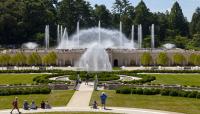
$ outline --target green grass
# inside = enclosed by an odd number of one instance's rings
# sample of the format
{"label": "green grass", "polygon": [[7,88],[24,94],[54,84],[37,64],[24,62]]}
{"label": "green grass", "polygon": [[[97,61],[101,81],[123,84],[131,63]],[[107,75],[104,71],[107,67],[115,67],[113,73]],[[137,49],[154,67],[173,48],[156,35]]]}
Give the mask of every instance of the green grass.
{"label": "green grass", "polygon": [[200,74],[148,74],[156,77],[156,80],[151,83],[160,84],[174,84],[185,85],[194,86],[192,85],[199,86],[200,86]]}
{"label": "green grass", "polygon": [[24,95],[18,95],[4,96],[0,96],[0,109],[5,109],[12,108],[12,105],[11,104],[15,97],[17,96],[19,100],[19,106],[22,107],[22,104],[24,100],[28,100],[29,102],[29,103],[33,100],[35,101],[38,106],[39,106],[41,101],[44,100],[48,100],[51,105],[54,106],[63,106],[67,105],[67,104],[72,96],[74,92],[73,90],[67,90],[63,91],[63,90],[58,91],[60,90],[55,90],[54,92],[53,90],[51,94],[40,94]]}
{"label": "green grass", "polygon": [[116,70],[123,70],[119,67],[114,67],[111,69]]}
{"label": "green grass", "polygon": [[25,84],[29,84],[33,83],[33,79],[34,77],[42,75],[43,74],[0,74],[0,84],[19,84],[20,83]]}
{"label": "green grass", "polygon": [[[152,95],[136,95],[116,94],[115,91],[110,91],[108,90],[104,92],[106,92],[108,96],[107,104],[108,106],[121,107],[128,107],[141,108],[152,109],[170,111],[175,112],[179,112],[189,114],[199,114],[200,112],[200,100],[198,99],[191,98],[173,97],[168,96]],[[97,100],[98,103],[100,103],[100,100],[99,95],[100,95],[102,91],[97,91],[93,93],[91,101],[92,104],[92,101]]]}
{"label": "green grass", "polygon": [[[44,113],[36,113],[39,114],[112,114],[114,113],[110,113],[96,112],[46,112]],[[32,114],[34,113],[30,113],[28,114]],[[115,112],[115,114],[116,114],[116,113]]]}

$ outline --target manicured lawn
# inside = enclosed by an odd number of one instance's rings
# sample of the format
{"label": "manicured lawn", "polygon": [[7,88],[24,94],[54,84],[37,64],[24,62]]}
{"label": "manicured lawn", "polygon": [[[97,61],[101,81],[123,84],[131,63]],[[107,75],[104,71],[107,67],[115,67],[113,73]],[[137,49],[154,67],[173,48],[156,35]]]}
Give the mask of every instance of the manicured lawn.
{"label": "manicured lawn", "polygon": [[29,84],[33,83],[33,78],[37,76],[44,75],[42,74],[0,74],[0,84],[20,84],[18,83],[25,84]]}
{"label": "manicured lawn", "polygon": [[[114,113],[110,113],[96,112],[46,112],[44,113],[36,113],[39,114],[114,114]],[[30,114],[32,114],[31,112]],[[115,113],[115,114],[116,114],[117,113]]]}
{"label": "manicured lawn", "polygon": [[116,70],[123,70],[119,67],[114,67],[111,69]]}
{"label": "manicured lawn", "polygon": [[191,85],[200,86],[200,74],[149,74],[155,76],[156,76],[156,80],[151,83],[162,84],[173,84],[186,85],[193,86]]}
{"label": "manicured lawn", "polygon": [[[148,95],[132,95],[120,94],[116,94],[115,91],[108,90],[104,92],[106,92],[108,96],[107,104],[108,106],[121,107],[131,107],[140,108],[153,109],[169,111],[175,112],[179,112],[189,114],[199,114],[200,112],[200,100],[198,99],[191,98],[173,97],[166,96],[152,95],[146,96]],[[97,100],[99,104],[100,102],[99,95],[100,95],[102,91],[97,91],[93,93],[91,101]]]}
{"label": "manicured lawn", "polygon": [[19,105],[21,108],[24,100],[28,100],[29,104],[33,99],[35,101],[38,106],[39,106],[41,101],[43,100],[46,101],[48,100],[51,105],[54,106],[63,106],[67,105],[67,104],[72,96],[74,92],[73,90],[67,90],[63,91],[55,90],[54,92],[53,90],[51,94],[40,94],[24,95],[18,95],[4,96],[0,96],[0,109],[2,109],[11,108],[12,106],[11,104],[15,97],[16,96],[18,97],[19,101]]}

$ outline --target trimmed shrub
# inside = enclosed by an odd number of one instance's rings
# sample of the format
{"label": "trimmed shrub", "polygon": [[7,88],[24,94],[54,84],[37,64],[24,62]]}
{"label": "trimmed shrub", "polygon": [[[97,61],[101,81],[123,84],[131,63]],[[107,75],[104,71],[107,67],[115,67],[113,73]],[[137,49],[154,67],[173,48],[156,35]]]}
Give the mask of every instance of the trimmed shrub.
{"label": "trimmed shrub", "polygon": [[136,93],[137,94],[143,94],[143,89],[141,88],[137,88]]}
{"label": "trimmed shrub", "polygon": [[35,94],[49,94],[51,91],[51,89],[47,87],[36,87],[38,88],[34,87],[32,88],[6,88],[0,89],[0,96],[16,95],[20,95]]}
{"label": "trimmed shrub", "polygon": [[178,96],[178,90],[172,90],[169,92],[169,96]]}
{"label": "trimmed shrub", "polygon": [[198,93],[197,91],[193,91],[189,93],[188,96],[190,98],[196,98]]}
{"label": "trimmed shrub", "polygon": [[162,89],[164,90],[161,90],[161,95],[164,96],[169,96],[170,90],[166,89]]}

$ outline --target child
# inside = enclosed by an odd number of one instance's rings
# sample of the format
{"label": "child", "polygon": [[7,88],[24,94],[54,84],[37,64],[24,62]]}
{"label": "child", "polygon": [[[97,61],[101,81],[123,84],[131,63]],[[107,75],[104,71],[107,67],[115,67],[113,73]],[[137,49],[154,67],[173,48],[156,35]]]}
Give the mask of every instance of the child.
{"label": "child", "polygon": [[96,101],[94,101],[93,105],[93,109],[98,109],[98,105]]}

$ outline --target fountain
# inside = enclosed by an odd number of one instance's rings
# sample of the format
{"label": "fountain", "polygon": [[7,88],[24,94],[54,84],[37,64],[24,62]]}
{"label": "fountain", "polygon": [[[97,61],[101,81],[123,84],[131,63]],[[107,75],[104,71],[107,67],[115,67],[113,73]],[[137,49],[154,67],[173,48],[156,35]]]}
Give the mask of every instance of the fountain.
{"label": "fountain", "polygon": [[122,49],[123,45],[122,32],[122,22],[120,20],[120,46]]}
{"label": "fountain", "polygon": [[176,48],[176,45],[175,44],[167,43],[162,46],[167,49],[171,49]]}
{"label": "fountain", "polygon": [[80,47],[80,42],[79,29],[79,20],[77,23],[77,36],[78,48]]}
{"label": "fountain", "polygon": [[[133,41],[128,40],[122,32],[122,23],[120,23],[120,31],[118,30],[113,30],[109,29],[101,28],[101,23],[99,20],[98,27],[95,27],[87,29],[79,30],[79,21],[77,24],[77,32],[68,38],[66,38],[65,33],[66,35],[65,29],[63,34],[64,38],[62,38],[60,43],[57,48],[58,49],[86,49],[86,50],[79,60],[75,62],[75,67],[77,67],[81,70],[90,71],[110,71],[112,70],[112,66],[110,62],[108,53],[107,53],[106,49],[110,48],[115,49],[122,49],[120,48],[129,49],[133,49],[136,44],[135,45],[133,35],[132,40]],[[133,30],[134,32],[134,27]]]}
{"label": "fountain", "polygon": [[32,49],[36,49],[38,46],[38,44],[33,42],[29,42],[22,44],[22,48]]}
{"label": "fountain", "polygon": [[155,37],[154,28],[154,24],[152,24],[151,29],[151,48],[154,49],[155,47]]}
{"label": "fountain", "polygon": [[142,25],[140,25],[142,24],[138,25],[138,46],[139,44],[138,48],[141,49],[142,47]]}
{"label": "fountain", "polygon": [[135,47],[134,42],[134,25],[132,25],[131,38],[131,43],[133,46],[134,47]]}
{"label": "fountain", "polygon": [[101,44],[101,23],[100,20],[98,25],[99,29],[99,42],[97,43]]}
{"label": "fountain", "polygon": [[105,49],[100,44],[96,43],[92,44],[90,48],[88,48],[86,52],[82,55],[80,59],[75,65],[77,67],[81,69],[79,70],[90,71],[111,71],[112,69],[112,67],[109,60],[109,57]]}
{"label": "fountain", "polygon": [[45,30],[45,45],[46,51],[49,47],[49,25],[46,25]]}
{"label": "fountain", "polygon": [[61,40],[60,37],[60,25],[57,25],[57,44],[59,45]]}

